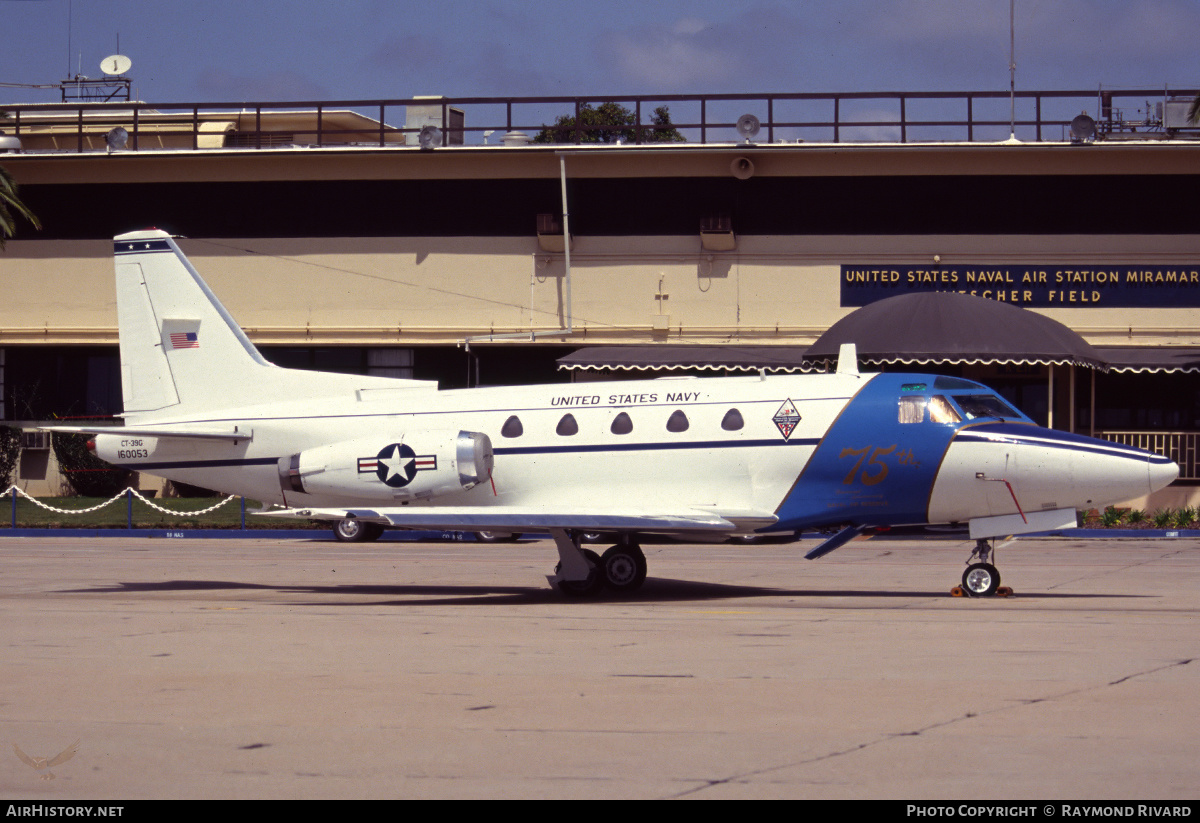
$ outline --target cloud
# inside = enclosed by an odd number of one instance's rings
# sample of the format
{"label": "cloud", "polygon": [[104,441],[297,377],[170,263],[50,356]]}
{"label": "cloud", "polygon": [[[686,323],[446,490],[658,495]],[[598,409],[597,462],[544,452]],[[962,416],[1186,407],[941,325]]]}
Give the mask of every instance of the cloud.
{"label": "cloud", "polygon": [[395,78],[389,95],[399,97],[415,94],[473,95],[531,95],[564,93],[550,74],[535,67],[529,59],[506,42],[451,40],[429,35],[402,35],[385,40],[367,55],[366,62],[371,70],[385,72],[389,78]]}
{"label": "cloud", "polygon": [[673,21],[608,31],[600,36],[595,53],[600,70],[611,72],[619,82],[628,83],[639,89],[682,92],[692,91],[744,90],[746,78],[776,72],[791,73],[798,43],[803,41],[810,28],[793,14],[792,9],[771,5],[754,6],[727,20],[682,17]]}

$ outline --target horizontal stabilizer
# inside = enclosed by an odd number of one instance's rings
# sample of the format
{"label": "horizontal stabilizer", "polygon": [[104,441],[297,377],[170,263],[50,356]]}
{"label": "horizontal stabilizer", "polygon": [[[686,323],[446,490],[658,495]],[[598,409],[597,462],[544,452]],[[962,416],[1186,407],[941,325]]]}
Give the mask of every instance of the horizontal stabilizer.
{"label": "horizontal stabilizer", "polygon": [[236,428],[229,430],[177,430],[150,428],[100,426],[88,427],[66,426],[38,427],[43,431],[63,433],[168,438],[247,441],[253,439],[252,432],[239,432]]}

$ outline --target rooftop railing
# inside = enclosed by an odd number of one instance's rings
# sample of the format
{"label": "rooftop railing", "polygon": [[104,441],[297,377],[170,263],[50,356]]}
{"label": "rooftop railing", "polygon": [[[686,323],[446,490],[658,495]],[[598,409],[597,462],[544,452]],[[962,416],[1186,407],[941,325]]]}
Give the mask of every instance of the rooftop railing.
{"label": "rooftop railing", "polygon": [[1105,431],[1098,433],[1098,437],[1119,444],[1136,448],[1170,458],[1180,467],[1180,480],[1191,481],[1200,480],[1200,432],[1138,431]]}
{"label": "rooftop railing", "polygon": [[[656,143],[669,137],[691,143],[857,143],[996,142],[1013,136],[1024,142],[1071,140],[1071,123],[1081,112],[1095,121],[1094,140],[1200,138],[1200,128],[1186,121],[1187,107],[1200,89],[1099,90],[1045,91],[870,92],[559,97],[482,97],[159,104],[121,102],[0,105],[0,130],[23,139],[26,151],[106,151],[103,139],[111,129],[124,128],[128,139],[118,148],[273,148],[283,145],[340,146],[415,146],[422,125],[440,128],[439,145],[482,145],[493,141],[522,142],[516,133],[550,142],[581,144],[601,142]],[[587,109],[614,102],[627,116],[621,123],[590,123]],[[749,139],[737,130],[738,119],[749,113],[759,120],[759,130]],[[214,137],[212,122],[235,119],[235,127]],[[414,107],[426,114],[424,123],[415,123],[407,113]],[[663,106],[669,113],[669,124],[654,118]]]}

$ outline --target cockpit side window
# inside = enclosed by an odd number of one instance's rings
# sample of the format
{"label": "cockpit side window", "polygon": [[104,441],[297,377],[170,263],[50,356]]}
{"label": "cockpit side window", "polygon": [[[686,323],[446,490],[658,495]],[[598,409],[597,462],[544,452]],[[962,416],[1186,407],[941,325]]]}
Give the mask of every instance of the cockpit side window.
{"label": "cockpit side window", "polygon": [[909,424],[918,423],[923,422],[926,398],[919,396],[907,396],[899,398],[898,418],[898,422],[902,424]]}

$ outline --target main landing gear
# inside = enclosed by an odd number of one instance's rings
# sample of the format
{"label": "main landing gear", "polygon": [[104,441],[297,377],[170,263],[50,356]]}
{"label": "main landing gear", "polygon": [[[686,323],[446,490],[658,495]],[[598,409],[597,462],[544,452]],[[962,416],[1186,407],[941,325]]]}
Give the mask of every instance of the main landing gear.
{"label": "main landing gear", "polygon": [[551,584],[568,596],[577,597],[595,596],[604,588],[623,593],[635,591],[643,584],[647,573],[647,561],[639,545],[632,542],[624,542],[612,546],[601,555],[589,549],[580,549],[581,533],[573,531],[551,530],[561,559],[551,576],[547,577]]}
{"label": "main landing gear", "polygon": [[384,533],[384,527],[379,524],[361,521],[352,517],[348,517],[335,523],[333,530],[336,539],[341,542],[368,542],[376,540]]}
{"label": "main landing gear", "polygon": [[1012,589],[1000,586],[1000,574],[996,566],[989,562],[989,558],[994,558],[995,550],[986,538],[977,539],[976,545],[968,559],[968,565],[962,576],[962,585],[952,590],[954,596],[984,597],[996,595],[1005,596],[1012,594]]}

